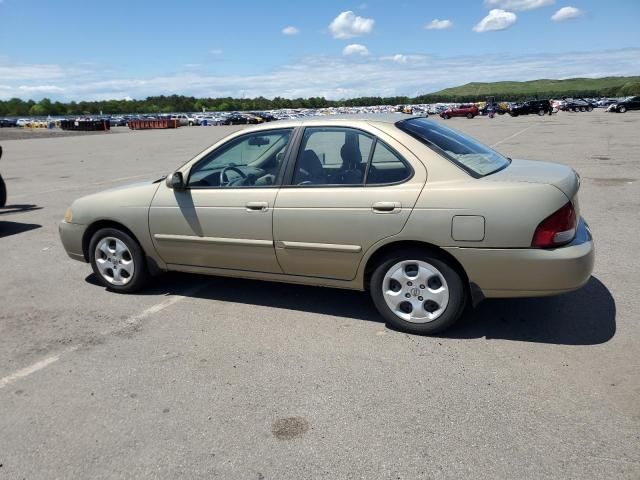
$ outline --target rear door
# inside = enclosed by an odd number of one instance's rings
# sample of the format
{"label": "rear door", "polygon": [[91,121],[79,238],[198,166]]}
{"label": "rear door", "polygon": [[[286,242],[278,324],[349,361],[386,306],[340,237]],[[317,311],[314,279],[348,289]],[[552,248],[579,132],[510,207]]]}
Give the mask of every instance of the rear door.
{"label": "rear door", "polygon": [[283,185],[277,196],[274,212],[274,238],[277,259],[284,273],[298,275],[346,280],[354,278],[363,255],[370,247],[383,238],[399,233],[404,226],[426,180],[426,170],[414,156],[412,163],[407,160],[411,153],[390,137],[379,138],[369,132],[347,127],[307,127],[300,137],[296,160],[288,169],[288,185]]}

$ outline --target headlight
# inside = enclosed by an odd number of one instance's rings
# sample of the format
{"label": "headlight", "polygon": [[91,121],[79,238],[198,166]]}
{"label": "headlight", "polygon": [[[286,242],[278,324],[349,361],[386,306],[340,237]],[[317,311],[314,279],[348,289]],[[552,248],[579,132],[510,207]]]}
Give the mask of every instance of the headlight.
{"label": "headlight", "polygon": [[71,208],[68,208],[65,213],[64,217],[64,221],[67,223],[72,223],[73,217],[72,211]]}

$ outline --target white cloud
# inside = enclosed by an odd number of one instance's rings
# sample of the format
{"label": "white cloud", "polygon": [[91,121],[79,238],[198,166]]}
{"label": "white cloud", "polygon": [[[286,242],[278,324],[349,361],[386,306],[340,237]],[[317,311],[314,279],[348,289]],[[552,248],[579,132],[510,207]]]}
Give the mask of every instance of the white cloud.
{"label": "white cloud", "polygon": [[551,20],[558,22],[577,18],[583,15],[583,12],[579,9],[575,7],[570,6],[566,6],[561,8],[552,15]]}
{"label": "white cloud", "polygon": [[392,61],[396,63],[402,64],[406,64],[409,60],[407,55],[401,54],[396,54],[390,57],[386,57],[383,59]]}
{"label": "white cloud", "polygon": [[297,28],[293,26],[288,26],[282,29],[282,34],[289,36],[294,36],[299,34],[300,32],[301,31]]}
{"label": "white cloud", "polygon": [[342,53],[346,56],[355,55],[366,56],[370,54],[366,46],[359,44],[351,44],[344,47]]}
{"label": "white cloud", "polygon": [[[417,95],[474,81],[525,80],[544,78],[594,77],[640,74],[640,48],[588,52],[546,53],[526,55],[509,55],[505,54],[452,57],[446,58],[420,55],[400,54],[388,57],[366,56],[355,62],[350,57],[336,56],[312,56],[304,58],[293,64],[280,65],[271,70],[258,70],[245,74],[223,74],[218,71],[186,71],[177,65],[175,73],[143,77],[133,77],[105,69],[103,65],[96,65],[90,70],[79,71],[74,68],[60,66],[51,70],[53,77],[41,77],[43,71],[36,66],[20,65],[24,72],[34,66],[28,79],[24,73],[20,79],[9,79],[2,76],[3,69],[10,70],[11,65],[0,57],[0,98],[7,99],[14,97],[39,99],[46,96],[56,100],[95,100],[125,98],[143,98],[153,95],[183,94],[199,97],[220,97],[227,96],[252,98],[260,95],[270,98],[277,96],[289,98],[321,96],[331,99],[367,96]],[[57,76],[60,71],[67,73],[62,77]],[[395,62],[391,69],[389,62]]]}
{"label": "white cloud", "polygon": [[537,9],[538,8],[551,5],[555,3],[555,0],[484,0],[484,5],[488,8],[499,8],[509,10],[521,11]]}
{"label": "white cloud", "polygon": [[517,17],[515,13],[506,11],[501,9],[494,9],[489,12],[489,14],[481,20],[478,24],[473,27],[473,31],[480,33],[484,32],[504,30],[516,23]]}
{"label": "white cloud", "polygon": [[375,21],[373,19],[356,16],[353,11],[346,11],[339,14],[330,24],[328,28],[334,39],[346,39],[366,35],[371,33],[373,29]]}
{"label": "white cloud", "polygon": [[223,50],[219,48],[217,48],[209,50],[209,53],[212,55],[218,56],[223,54]]}
{"label": "white cloud", "polygon": [[453,26],[453,22],[451,20],[445,19],[443,20],[435,19],[430,22],[431,23],[426,24],[424,28],[428,30],[441,30],[450,28]]}

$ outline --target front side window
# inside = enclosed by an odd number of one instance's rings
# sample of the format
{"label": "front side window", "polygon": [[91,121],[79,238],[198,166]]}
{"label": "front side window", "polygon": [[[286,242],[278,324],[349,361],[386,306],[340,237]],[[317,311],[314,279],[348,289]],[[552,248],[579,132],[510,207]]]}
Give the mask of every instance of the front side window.
{"label": "front side window", "polygon": [[286,150],[292,134],[292,128],[257,132],[239,137],[230,141],[201,160],[191,169],[188,186],[193,188],[204,187],[267,187],[275,184],[284,160]]}
{"label": "front side window", "polygon": [[461,133],[443,126],[435,122],[421,118],[413,118],[396,123],[397,127],[423,142],[469,172],[474,176],[479,177],[485,176],[500,170],[509,165],[510,160],[488,147]]}
{"label": "front side window", "polygon": [[322,185],[363,185],[366,168],[373,143],[373,137],[361,131],[349,128],[325,127],[313,127],[305,129],[294,171],[292,184],[301,186]]}

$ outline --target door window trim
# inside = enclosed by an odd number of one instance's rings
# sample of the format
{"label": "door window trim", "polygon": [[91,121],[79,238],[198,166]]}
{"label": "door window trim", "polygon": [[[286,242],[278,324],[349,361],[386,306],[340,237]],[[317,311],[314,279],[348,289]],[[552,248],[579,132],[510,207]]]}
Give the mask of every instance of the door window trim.
{"label": "door window trim", "polygon": [[[262,190],[272,188],[281,188],[289,162],[289,158],[293,151],[292,147],[297,139],[298,131],[298,127],[283,127],[264,130],[258,130],[241,134],[230,139],[207,154],[191,166],[188,173],[185,190],[229,190],[236,189],[241,190],[254,189],[258,189]],[[231,142],[241,141],[246,137],[258,134],[272,134],[279,131],[290,131],[291,133],[289,141],[285,150],[281,166],[273,184],[262,186],[235,186],[231,187],[223,186],[190,186],[189,183],[193,169],[200,164],[225,147]]]}
{"label": "door window trim", "polygon": [[[411,163],[404,158],[399,152],[374,134],[365,130],[355,127],[347,126],[325,125],[316,125],[312,126],[303,126],[298,128],[299,131],[292,145],[292,151],[290,157],[287,157],[286,171],[280,188],[299,188],[303,189],[316,188],[349,188],[380,187],[398,185],[408,182],[414,177],[415,171]],[[369,153],[362,183],[356,184],[322,184],[296,185],[292,184],[296,165],[302,153],[302,143],[306,129],[347,129],[356,131],[372,138],[372,144]],[[395,182],[371,184],[367,183],[369,171],[378,141],[380,142],[394,154],[409,171],[409,175],[405,179]]]}

